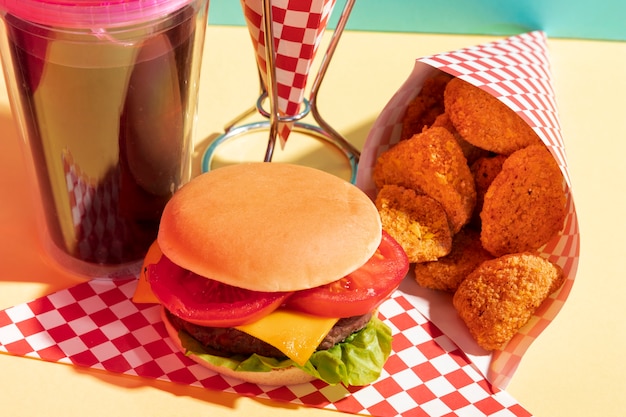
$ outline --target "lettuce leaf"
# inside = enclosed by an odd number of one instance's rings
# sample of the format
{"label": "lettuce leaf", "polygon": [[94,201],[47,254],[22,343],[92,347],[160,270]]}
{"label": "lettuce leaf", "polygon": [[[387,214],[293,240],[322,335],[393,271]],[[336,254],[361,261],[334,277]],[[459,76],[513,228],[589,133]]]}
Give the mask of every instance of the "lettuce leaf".
{"label": "lettuce leaf", "polygon": [[378,318],[373,317],[363,329],[350,335],[346,340],[325,351],[316,351],[304,366],[299,366],[290,359],[279,359],[266,357],[255,354],[249,357],[235,356],[226,358],[207,353],[199,342],[183,331],[178,334],[187,355],[193,354],[214,365],[227,367],[236,371],[259,372],[268,372],[274,369],[286,368],[296,366],[315,377],[332,385],[340,383],[351,386],[361,386],[369,384],[375,381],[379,378],[384,365],[391,352],[391,329]]}

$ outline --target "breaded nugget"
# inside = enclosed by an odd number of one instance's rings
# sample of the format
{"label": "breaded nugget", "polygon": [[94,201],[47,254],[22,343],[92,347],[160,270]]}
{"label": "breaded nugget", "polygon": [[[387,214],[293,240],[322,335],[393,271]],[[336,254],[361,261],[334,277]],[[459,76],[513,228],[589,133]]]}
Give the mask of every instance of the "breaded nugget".
{"label": "breaded nugget", "polygon": [[431,125],[439,114],[443,113],[444,109],[444,105],[443,96],[446,84],[453,77],[448,74],[440,71],[431,77],[425,80],[420,91],[417,95],[408,105],[402,122],[403,126],[401,135],[401,139],[406,139],[412,137],[413,135],[422,131],[424,127]]}
{"label": "breaded nugget", "polygon": [[452,245],[452,236],[444,209],[437,201],[425,195],[418,194],[413,190],[395,185],[384,185],[378,194],[375,203],[380,213],[383,229],[393,237],[402,246],[408,257],[410,262],[420,262],[434,260],[449,253]]}
{"label": "breaded nugget", "polygon": [[473,178],[466,160],[460,147],[450,132],[444,128],[436,127],[426,130],[405,141],[401,141],[378,157],[373,170],[373,179],[379,190],[383,185],[390,184],[400,185],[432,197],[442,205],[447,215],[452,232],[456,233],[470,220],[475,203],[476,195]]}
{"label": "breaded nugget", "polygon": [[469,165],[470,165],[479,158],[489,155],[489,151],[477,147],[466,141],[458,132],[451,121],[448,114],[444,112],[437,117],[430,127],[443,127],[451,132],[459,144],[466,158]]}
{"label": "breaded nugget", "polygon": [[495,178],[500,173],[503,163],[508,157],[504,155],[494,155],[496,156],[482,157],[469,166],[474,178],[476,193],[476,203],[474,212],[471,223],[476,227],[480,227],[480,212],[482,209],[485,195],[489,187]]}
{"label": "breaded nugget", "polygon": [[467,277],[459,286],[453,297],[453,304],[459,315],[467,325],[472,336],[480,346],[487,350],[502,349],[515,334],[526,324],[543,301],[563,284],[565,278],[561,268],[538,256],[530,253],[521,253],[508,255],[484,262]]}
{"label": "breaded nugget", "polygon": [[435,261],[429,262],[417,263],[414,267],[415,279],[420,286],[433,289],[451,292],[455,292],[462,281],[485,260],[494,259],[481,245],[479,232],[472,229],[464,228],[452,238],[452,248],[449,254]]}
{"label": "breaded nugget", "polygon": [[562,229],[566,213],[566,200],[563,177],[557,163],[544,145],[534,145],[515,152],[505,160],[501,170],[489,187],[484,197],[483,207],[480,214],[481,222],[481,240],[484,248],[495,256],[538,249]]}
{"label": "breaded nugget", "polygon": [[489,93],[459,78],[455,78],[447,83],[444,95],[445,109],[455,127],[464,139],[476,146],[495,153],[508,155],[520,149],[529,145],[541,143],[540,139],[528,124],[512,110]]}

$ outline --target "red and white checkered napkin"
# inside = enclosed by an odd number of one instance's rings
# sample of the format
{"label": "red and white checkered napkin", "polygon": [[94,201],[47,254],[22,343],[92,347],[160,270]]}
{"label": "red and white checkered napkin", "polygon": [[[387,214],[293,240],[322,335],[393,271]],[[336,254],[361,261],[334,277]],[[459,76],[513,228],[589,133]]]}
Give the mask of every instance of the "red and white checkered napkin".
{"label": "red and white checkered napkin", "polygon": [[[335,4],[335,0],[271,0],[272,8],[274,42],[276,56],[275,60],[278,101],[277,106],[281,116],[294,116],[299,114],[310,69],[329,19]],[[267,75],[263,21],[263,7],[262,0],[241,0],[244,15],[251,37],[255,51],[257,62],[263,81],[267,86]],[[292,123],[282,123],[278,132],[283,144],[287,139],[292,127]]]}
{"label": "red and white checkered napkin", "polygon": [[414,291],[416,284],[408,282],[380,307],[381,316],[392,329],[394,335],[393,350],[380,379],[374,384],[364,387],[330,386],[319,381],[288,387],[259,386],[223,377],[197,364],[178,351],[168,336],[160,318],[160,306],[153,304],[136,304],[131,301],[137,280],[93,280],[17,306],[0,311],[0,352],[130,375],[138,376],[244,395],[357,414],[380,416],[409,416],[476,415],[527,416],[531,415],[507,393],[492,386],[452,341],[415,309],[408,294]]}
{"label": "red and white checkered napkin", "polygon": [[473,341],[462,323],[453,319],[455,315],[449,298],[434,291],[420,290],[416,294],[415,304],[421,313],[431,320],[457,343],[494,385],[503,388],[509,383],[523,355],[531,344],[554,318],[561,308],[572,287],[578,264],[580,246],[578,221],[571,191],[571,186],[550,72],[545,34],[539,30],[481,45],[418,59],[411,74],[385,107],[371,129],[362,152],[356,184],[374,199],[376,191],[372,178],[372,170],[378,155],[399,141],[404,113],[409,102],[417,95],[425,80],[439,69],[463,79],[489,92],[510,107],[526,121],[542,139],[552,153],[561,168],[567,183],[568,211],[563,231],[540,249],[543,255],[561,266],[568,278],[562,288],[545,302],[529,323],[512,340],[504,350],[491,354],[480,349]]}

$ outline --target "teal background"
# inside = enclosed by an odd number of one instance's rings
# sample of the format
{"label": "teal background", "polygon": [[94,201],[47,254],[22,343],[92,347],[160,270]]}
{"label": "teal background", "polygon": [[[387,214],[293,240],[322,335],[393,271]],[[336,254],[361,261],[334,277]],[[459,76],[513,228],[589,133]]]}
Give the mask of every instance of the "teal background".
{"label": "teal background", "polygon": [[[357,0],[347,25],[347,30],[366,31],[439,33],[497,35],[511,35],[536,30],[544,30],[548,37],[613,40],[626,40],[626,0],[424,0]],[[210,0],[209,23],[219,25],[245,25],[239,0]],[[330,27],[334,26],[339,12],[344,6],[346,0],[338,0]]]}

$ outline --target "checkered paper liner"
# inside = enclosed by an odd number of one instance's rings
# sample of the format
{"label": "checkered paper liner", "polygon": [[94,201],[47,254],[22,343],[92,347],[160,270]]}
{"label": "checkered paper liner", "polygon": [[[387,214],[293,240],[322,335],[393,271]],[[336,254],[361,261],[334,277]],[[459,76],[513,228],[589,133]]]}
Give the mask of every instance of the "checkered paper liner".
{"label": "checkered paper liner", "polygon": [[531,416],[528,412],[506,392],[492,386],[452,341],[413,307],[411,294],[417,285],[409,281],[380,307],[381,318],[391,327],[394,336],[391,355],[379,380],[368,386],[347,388],[341,385],[331,386],[319,381],[287,387],[260,386],[224,377],[200,366],[177,350],[167,333],[160,317],[160,306],[155,304],[134,304],[131,299],[137,280],[94,280],[0,311],[0,352],[53,362],[166,381],[174,383],[348,413],[378,416],[429,416],[472,415]]}
{"label": "checkered paper liner", "polygon": [[416,308],[457,343],[490,382],[503,389],[508,385],[524,354],[532,343],[555,317],[566,300],[573,285],[578,263],[580,247],[578,222],[574,204],[555,98],[551,80],[545,34],[539,30],[480,45],[417,59],[413,71],[385,107],[371,129],[362,151],[356,184],[371,197],[375,199],[376,189],[372,179],[372,171],[377,157],[400,140],[402,121],[407,105],[418,93],[425,80],[439,70],[460,78],[492,94],[512,109],[528,123],[551,151],[565,177],[568,211],[563,230],[539,250],[542,255],[562,267],[567,277],[565,284],[542,305],[530,321],[509,343],[504,350],[492,353],[482,350],[470,337],[466,327],[458,318],[452,306],[449,295],[424,289],[417,290],[415,302]]}
{"label": "checkered paper liner", "polygon": [[[278,100],[277,107],[281,116],[295,116],[299,114],[304,98],[304,93],[310,69],[335,4],[335,0],[271,0],[272,6],[272,27],[274,36],[276,76]],[[267,71],[263,21],[263,7],[262,0],[241,0],[241,5],[254,48],[259,69],[263,82],[267,86]],[[283,144],[288,139],[293,123],[281,123],[279,130],[279,136]]]}

